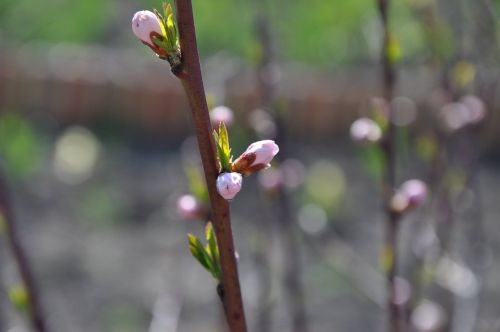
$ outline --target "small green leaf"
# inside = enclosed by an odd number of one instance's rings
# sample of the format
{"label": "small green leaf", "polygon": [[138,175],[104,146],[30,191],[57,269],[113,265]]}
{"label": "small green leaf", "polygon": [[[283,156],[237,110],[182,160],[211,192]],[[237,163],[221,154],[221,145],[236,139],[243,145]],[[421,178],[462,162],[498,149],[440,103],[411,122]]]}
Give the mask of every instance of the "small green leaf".
{"label": "small green leaf", "polygon": [[189,248],[193,256],[194,257],[198,260],[200,264],[208,270],[211,271],[211,262],[203,246],[198,238],[192,234],[188,234],[188,236]]}
{"label": "small green leaf", "polygon": [[210,244],[207,244],[207,247],[205,248],[197,237],[191,234],[188,234],[189,247],[192,254],[206,270],[208,270],[216,280],[221,281],[221,274],[220,263],[218,259],[216,260],[211,256],[210,251]]}
{"label": "small green leaf", "polygon": [[173,14],[172,8],[170,4],[164,1],[162,4],[165,16],[165,17],[169,18],[168,17]]}
{"label": "small green leaf", "polygon": [[176,43],[176,32],[175,25],[173,19],[173,15],[171,14],[167,17],[165,26],[167,37],[167,41],[169,44],[171,49],[175,49]]}
{"label": "small green leaf", "polygon": [[220,164],[221,172],[231,172],[231,166],[232,160],[231,151],[229,143],[228,133],[226,128],[223,122],[220,122],[219,129],[219,134],[214,130],[214,137],[217,148],[217,154]]}
{"label": "small green leaf", "polygon": [[9,299],[13,306],[18,310],[22,312],[26,311],[27,308],[29,304],[29,296],[26,289],[23,285],[17,285],[12,287],[11,287],[8,292]]}
{"label": "small green leaf", "polygon": [[207,242],[206,249],[211,258],[214,269],[213,273],[215,273],[214,277],[220,281],[221,276],[220,259],[219,251],[212,223],[208,221],[205,228],[205,234]]}
{"label": "small green leaf", "polygon": [[154,14],[158,17],[159,20],[163,23],[165,22],[164,17],[155,9],[153,9]]}

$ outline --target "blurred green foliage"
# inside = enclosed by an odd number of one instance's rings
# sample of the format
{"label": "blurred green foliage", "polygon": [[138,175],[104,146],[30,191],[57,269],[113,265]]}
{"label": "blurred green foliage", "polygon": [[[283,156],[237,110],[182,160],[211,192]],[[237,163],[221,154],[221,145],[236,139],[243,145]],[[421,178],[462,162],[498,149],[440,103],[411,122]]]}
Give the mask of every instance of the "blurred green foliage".
{"label": "blurred green foliage", "polygon": [[0,156],[8,174],[16,178],[21,178],[29,175],[36,171],[40,165],[42,157],[42,152],[43,144],[41,139],[31,124],[19,113],[4,112],[0,114]]}
{"label": "blurred green foliage", "polygon": [[[319,0],[267,1],[225,0],[193,0],[200,52],[205,57],[223,50],[252,61],[259,55],[255,24],[257,15],[265,15],[270,20],[278,56],[284,59],[301,61],[319,65],[353,64],[378,58],[380,30],[377,11],[374,0],[356,0],[331,2]],[[64,0],[2,0],[0,4],[0,35],[16,42],[39,41],[119,45],[142,47],[135,39],[130,30],[130,20],[135,10],[161,8],[161,1],[142,0],[134,2],[129,1],[107,0],[68,1]],[[403,57],[423,49],[421,30],[406,2],[395,2],[392,11],[392,22],[395,39],[399,41]]]}
{"label": "blurred green foliage", "polygon": [[8,289],[8,296],[11,303],[17,310],[21,312],[25,312],[27,310],[29,303],[29,297],[26,289],[23,284],[18,284]]}

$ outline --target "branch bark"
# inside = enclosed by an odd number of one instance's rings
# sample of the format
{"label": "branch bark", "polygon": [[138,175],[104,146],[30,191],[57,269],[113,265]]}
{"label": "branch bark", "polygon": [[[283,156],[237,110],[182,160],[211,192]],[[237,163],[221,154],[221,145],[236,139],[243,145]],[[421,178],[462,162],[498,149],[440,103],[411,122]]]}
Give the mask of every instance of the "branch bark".
{"label": "branch bark", "polygon": [[391,255],[390,263],[386,272],[388,295],[387,304],[390,332],[401,332],[401,324],[404,322],[401,309],[395,302],[397,291],[396,283],[397,269],[397,239],[400,214],[393,211],[390,205],[395,189],[396,181],[396,153],[395,149],[396,129],[392,120],[393,116],[393,110],[390,103],[393,97],[395,81],[396,79],[395,69],[388,51],[391,36],[389,24],[389,18],[390,0],[378,0],[378,6],[380,18],[383,30],[381,57],[383,96],[387,104],[388,112],[388,127],[386,137],[382,144],[382,147],[385,159],[385,178],[383,183],[384,209],[386,213],[386,233],[384,255],[388,254]]}
{"label": "branch bark", "polygon": [[2,173],[0,175],[0,218],[2,218],[5,225],[5,234],[7,238],[7,241],[18,267],[19,273],[26,291],[27,292],[28,308],[28,315],[33,329],[38,332],[48,332],[47,326],[45,322],[42,309],[40,303],[37,289],[35,279],[32,272],[27,255],[20,241],[16,225],[10,204],[8,192],[7,182]]}
{"label": "branch bark", "polygon": [[192,118],[196,134],[203,167],[211,204],[213,223],[219,247],[222,272],[222,290],[220,296],[223,304],[227,322],[231,332],[243,332],[247,331],[239,280],[230,217],[230,211],[228,202],[218,194],[216,187],[216,179],[219,172],[208,109],[201,72],[191,0],[175,0],[180,43],[182,55],[182,64],[180,69],[176,69],[175,73],[182,83],[187,95],[192,113]]}

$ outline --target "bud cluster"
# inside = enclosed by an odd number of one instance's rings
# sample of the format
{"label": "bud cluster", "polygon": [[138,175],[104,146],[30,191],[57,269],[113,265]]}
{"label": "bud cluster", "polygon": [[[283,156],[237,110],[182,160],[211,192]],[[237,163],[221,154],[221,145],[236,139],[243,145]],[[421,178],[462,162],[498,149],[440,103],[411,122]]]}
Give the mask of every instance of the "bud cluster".
{"label": "bud cluster", "polygon": [[243,176],[247,176],[264,169],[270,167],[270,163],[274,157],[279,151],[279,147],[271,140],[264,140],[252,143],[243,154],[241,154],[233,163],[227,131],[223,121],[221,122],[218,133],[214,131],[214,136],[217,149],[217,154],[220,165],[220,173],[216,181],[217,190],[222,197],[228,200],[232,200],[241,189]]}

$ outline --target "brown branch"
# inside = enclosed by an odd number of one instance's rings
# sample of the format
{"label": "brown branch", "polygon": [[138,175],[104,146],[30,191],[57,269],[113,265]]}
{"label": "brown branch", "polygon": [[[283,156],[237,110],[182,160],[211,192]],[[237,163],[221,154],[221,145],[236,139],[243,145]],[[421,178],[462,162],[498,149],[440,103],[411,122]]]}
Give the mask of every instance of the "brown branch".
{"label": "brown branch", "polygon": [[390,103],[393,96],[396,77],[393,63],[388,51],[391,35],[390,36],[389,18],[390,0],[378,0],[378,8],[383,30],[381,57],[383,92],[383,96],[387,104],[388,114],[388,127],[385,139],[382,145],[385,161],[385,178],[383,183],[384,207],[387,216],[386,223],[386,237],[385,242],[384,255],[389,254],[391,255],[390,263],[386,272],[388,292],[387,306],[390,329],[391,332],[397,332],[401,331],[401,324],[403,323],[402,310],[395,302],[397,290],[395,280],[397,273],[397,243],[398,225],[400,217],[399,213],[394,212],[390,205],[395,190],[396,182],[396,130],[393,120],[393,110]]}
{"label": "brown branch", "polygon": [[38,332],[47,332],[48,330],[45,323],[42,309],[40,303],[34,276],[30,267],[29,260],[19,238],[19,237],[10,204],[8,193],[7,181],[4,179],[3,174],[0,173],[0,218],[3,218],[8,244],[11,250],[19,270],[19,273],[26,291],[27,292],[28,308],[28,313],[33,329]]}
{"label": "brown branch", "polygon": [[[285,257],[283,264],[285,293],[287,303],[292,322],[291,331],[296,332],[308,332],[308,327],[305,300],[305,293],[302,280],[303,270],[300,260],[299,239],[296,227],[296,219],[293,213],[293,209],[288,192],[281,186],[277,193],[275,205],[278,213],[277,223]],[[275,94],[277,83],[273,76],[275,58],[270,20],[267,14],[267,1],[261,1],[256,21],[256,32],[262,51],[262,57],[258,64],[257,72],[259,89],[261,97],[260,104],[263,109],[270,110],[276,124],[277,130],[275,139],[280,147],[280,153],[276,158],[282,163],[288,156],[286,124],[282,115],[277,111],[278,105]]]}
{"label": "brown branch", "polygon": [[180,43],[182,55],[182,68],[176,70],[176,75],[180,78],[189,100],[203,167],[212,209],[213,224],[219,247],[222,272],[222,300],[227,321],[231,332],[247,332],[239,280],[231,227],[229,205],[227,201],[218,194],[216,187],[216,179],[218,175],[218,163],[216,157],[211,125],[206,100],[201,73],[192,8],[191,0],[175,0]]}

